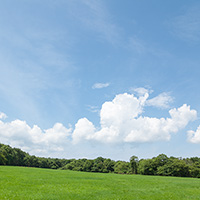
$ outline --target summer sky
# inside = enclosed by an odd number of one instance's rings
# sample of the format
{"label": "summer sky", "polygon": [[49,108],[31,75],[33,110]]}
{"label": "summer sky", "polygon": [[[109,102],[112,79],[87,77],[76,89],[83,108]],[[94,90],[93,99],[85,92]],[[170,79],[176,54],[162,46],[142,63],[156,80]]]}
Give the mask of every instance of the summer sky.
{"label": "summer sky", "polygon": [[200,156],[200,8],[200,2],[196,0],[171,0],[165,1],[153,0],[18,0],[0,0],[0,143],[7,144],[19,148],[33,155],[49,157],[70,158],[95,158],[100,156],[117,160],[127,160],[133,155],[143,158],[148,158],[163,153],[169,156],[188,157]]}

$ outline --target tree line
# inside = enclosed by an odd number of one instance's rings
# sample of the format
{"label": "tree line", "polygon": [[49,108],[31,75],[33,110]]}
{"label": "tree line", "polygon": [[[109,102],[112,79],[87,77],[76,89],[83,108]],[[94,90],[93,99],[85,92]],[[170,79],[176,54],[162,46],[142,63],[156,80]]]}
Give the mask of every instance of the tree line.
{"label": "tree line", "polygon": [[89,172],[109,173],[124,174],[132,174],[153,175],[168,176],[189,177],[200,178],[200,158],[196,157],[188,158],[183,158],[169,157],[164,154],[159,155],[150,159],[141,159],[139,160],[137,156],[132,156],[128,162],[124,161],[116,161],[106,158],[99,157],[95,159],[65,159],[51,158],[37,157],[33,155],[30,155],[18,148],[13,148],[8,145],[0,144],[0,165],[21,166],[30,167],[47,168],[54,169],[69,170]]}

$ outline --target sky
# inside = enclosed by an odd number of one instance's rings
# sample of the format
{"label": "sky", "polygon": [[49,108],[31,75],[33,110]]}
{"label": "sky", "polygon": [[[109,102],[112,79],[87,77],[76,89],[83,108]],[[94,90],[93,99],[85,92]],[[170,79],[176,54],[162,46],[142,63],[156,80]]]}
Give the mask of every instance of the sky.
{"label": "sky", "polygon": [[23,150],[32,155],[45,157],[72,158],[84,158],[93,159],[99,156],[116,160],[127,160],[134,155],[143,158],[151,158],[163,153],[169,156],[184,157],[200,156],[200,60],[200,2],[196,0],[170,0],[166,1],[152,0],[128,0],[124,1],[116,0],[18,0],[0,0],[0,142]]}

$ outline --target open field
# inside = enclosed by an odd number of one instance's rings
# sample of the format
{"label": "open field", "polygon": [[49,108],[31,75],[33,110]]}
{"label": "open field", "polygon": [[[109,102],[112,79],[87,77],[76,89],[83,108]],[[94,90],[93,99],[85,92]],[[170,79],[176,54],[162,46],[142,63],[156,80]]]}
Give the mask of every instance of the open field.
{"label": "open field", "polygon": [[188,178],[166,177],[153,176],[131,175],[102,174],[96,173],[88,173],[60,170],[56,170],[33,168],[0,166],[0,200],[6,199],[15,200],[15,199],[28,200],[43,199],[54,200],[58,199],[61,200],[65,199],[70,200],[83,199],[87,200],[92,199],[92,200],[97,199],[118,200],[125,199],[129,200],[138,199],[149,199],[147,200],[155,199],[159,200],[164,199],[172,199],[176,200],[191,199],[200,199],[200,179]]}

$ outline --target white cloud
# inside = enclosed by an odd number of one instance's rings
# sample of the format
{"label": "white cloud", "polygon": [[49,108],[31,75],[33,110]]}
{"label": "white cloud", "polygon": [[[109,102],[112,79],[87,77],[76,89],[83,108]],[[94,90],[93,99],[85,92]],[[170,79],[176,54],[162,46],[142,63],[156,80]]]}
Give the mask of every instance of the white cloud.
{"label": "white cloud", "polygon": [[63,148],[68,142],[69,144],[69,138],[71,130],[70,128],[68,129],[65,127],[60,123],[56,123],[52,128],[42,131],[41,128],[36,125],[35,125],[31,128],[25,121],[17,120],[5,123],[0,120],[0,139],[1,143],[8,144],[13,146],[22,148],[22,149],[34,154],[37,152],[44,152],[48,153],[54,151],[63,150]]}
{"label": "white cloud", "polygon": [[170,139],[172,133],[175,133],[184,128],[191,121],[196,120],[197,113],[195,110],[191,110],[190,107],[185,104],[179,108],[171,109],[169,112],[170,118],[157,118],[145,117],[141,116],[148,97],[148,92],[138,98],[130,94],[124,93],[116,96],[113,101],[105,102],[102,106],[100,113],[100,122],[101,126],[100,129],[95,128],[93,124],[87,118],[80,119],[76,125],[72,138],[77,142],[83,140],[89,140],[112,143],[119,143],[142,142],[146,142],[163,140],[166,141]]}
{"label": "white cloud", "polygon": [[[153,106],[159,108],[169,108],[169,104],[173,102],[173,98],[171,97],[169,93],[165,92],[162,93],[155,97],[151,99],[146,100],[148,99],[146,97],[145,102],[145,106]],[[145,95],[149,97],[149,93],[150,95],[153,91],[153,90],[141,87],[139,88],[132,88],[131,91],[134,91],[132,92],[140,97],[145,96]]]}
{"label": "white cloud", "polygon": [[96,83],[91,87],[94,89],[100,89],[108,87],[110,84],[111,83]]}
{"label": "white cloud", "polygon": [[153,98],[148,100],[146,103],[146,105],[151,106],[153,106],[161,108],[169,108],[169,104],[174,101],[173,100],[173,99],[168,93],[164,92],[165,93],[162,93],[157,96]]}
{"label": "white cloud", "polygon": [[72,136],[73,140],[73,144],[74,142],[75,144],[79,142],[84,139],[88,140],[91,139],[94,133],[95,129],[94,125],[86,118],[82,118],[80,119],[79,119],[75,126],[75,129]]}
{"label": "white cloud", "polygon": [[147,93],[151,93],[152,92],[147,89],[142,87],[139,88],[134,88],[130,90],[134,92],[135,92],[140,96],[141,96]]}
{"label": "white cloud", "polygon": [[196,132],[192,130],[189,130],[188,133],[188,141],[192,143],[200,143],[200,126],[199,126],[196,131]]}
{"label": "white cloud", "polygon": [[6,119],[7,117],[8,116],[4,113],[0,112],[0,119]]}
{"label": "white cloud", "polygon": [[[143,95],[137,97],[132,94],[127,93],[116,95],[112,101],[108,101],[103,104],[100,113],[100,127],[96,127],[93,123],[86,118],[79,119],[73,131],[71,127],[67,128],[62,123],[57,123],[51,128],[44,130],[42,130],[39,126],[35,125],[31,127],[25,122],[27,121],[16,120],[9,122],[4,122],[0,119],[0,139],[1,143],[8,144],[12,146],[20,148],[32,154],[43,156],[55,155],[55,153],[59,152],[63,153],[69,151],[73,152],[80,144],[84,144],[85,142],[90,141],[94,144],[101,143],[115,144],[124,143],[142,143],[156,141],[166,141],[170,140],[172,134],[186,127],[189,122],[195,120],[197,116],[197,112],[195,110],[191,110],[189,105],[184,104],[183,106],[169,110],[169,118],[156,118],[143,116],[144,108],[148,100],[149,94],[146,90],[138,89],[138,91],[143,91]],[[189,132],[190,142],[200,142],[200,128],[198,128],[197,132]],[[1,114],[2,118],[6,114]]]}

